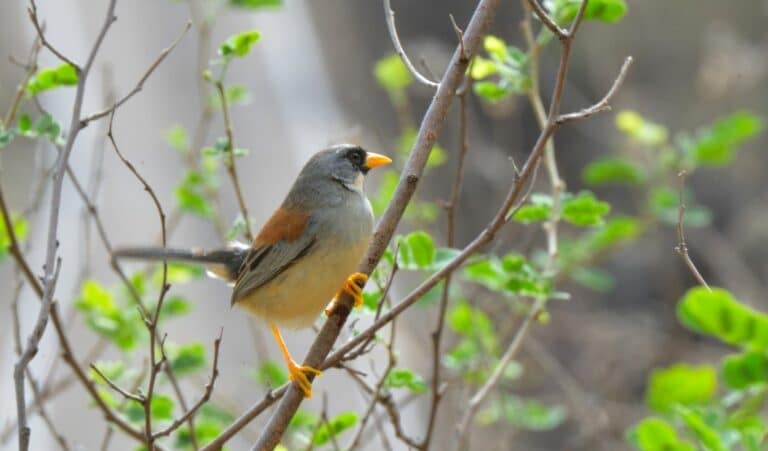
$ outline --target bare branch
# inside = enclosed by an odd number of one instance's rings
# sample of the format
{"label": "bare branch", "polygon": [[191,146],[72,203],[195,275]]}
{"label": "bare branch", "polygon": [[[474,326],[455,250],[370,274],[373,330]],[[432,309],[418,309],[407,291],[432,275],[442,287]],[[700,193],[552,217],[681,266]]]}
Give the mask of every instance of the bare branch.
{"label": "bare branch", "polygon": [[538,0],[527,0],[536,15],[548,29],[560,39],[564,39],[568,37],[568,32],[560,27],[547,13],[539,3]]}
{"label": "bare branch", "polygon": [[[30,432],[26,422],[26,403],[24,389],[24,380],[25,370],[36,353],[39,342],[46,328],[52,304],[57,280],[56,273],[60,267],[60,259],[57,260],[59,211],[61,206],[63,178],[74,143],[81,128],[79,123],[86,81],[96,55],[110,26],[115,20],[114,11],[117,0],[111,0],[108,6],[105,18],[85,64],[82,68],[75,66],[79,75],[71,117],[69,131],[64,149],[59,154],[54,167],[51,202],[44,269],[42,301],[38,315],[25,349],[14,368],[14,378],[16,385],[16,397],[18,417],[19,451],[28,451]],[[37,19],[35,3],[31,2],[30,14],[37,30],[41,30]],[[47,41],[41,34],[40,38],[44,45]],[[59,57],[64,56],[57,53]]]}
{"label": "bare branch", "polygon": [[684,197],[685,179],[687,174],[685,170],[681,170],[678,174],[679,184],[679,197],[677,229],[677,233],[678,243],[675,250],[681,257],[698,282],[700,284],[711,291],[711,289],[695,265],[689,254],[684,231],[684,222],[685,208]]}
{"label": "bare branch", "polygon": [[173,421],[170,425],[154,434],[156,439],[170,434],[194,416],[197,412],[211,397],[216,379],[219,373],[218,368],[219,349],[222,338],[223,330],[221,328],[219,336],[214,340],[214,354],[211,375],[209,381],[205,386],[203,395],[198,400],[191,408],[180,417]]}
{"label": "bare branch", "polygon": [[249,242],[253,241],[252,230],[248,211],[239,181],[235,160],[235,153],[234,136],[226,94],[221,80],[217,80],[215,84],[220,100],[222,107],[225,128],[225,132],[227,137],[228,157],[226,167],[234,189],[242,217],[243,216],[245,227],[245,236]]}
{"label": "bare branch", "polygon": [[91,363],[90,368],[100,376],[108,385],[108,386],[128,400],[131,400],[143,404],[144,402],[144,397],[131,393],[125,390],[120,387],[104,374],[95,364]]}
{"label": "bare branch", "polygon": [[37,11],[35,0],[30,0],[30,5],[28,8],[28,13],[33,25],[42,44],[46,48],[58,58],[68,64],[75,68],[75,69],[79,76],[83,70],[80,66],[57,50],[45,37],[44,30],[44,26],[40,23]]}
{"label": "bare branch", "polygon": [[439,88],[439,83],[430,80],[418,72],[418,71],[408,57],[400,41],[395,24],[395,14],[391,7],[390,0],[384,0],[385,17],[389,33],[394,47],[401,59],[415,79],[421,83],[432,88]]}
{"label": "bare branch", "polygon": [[170,45],[162,50],[160,54],[144,73],[135,86],[130,92],[120,99],[110,107],[98,112],[93,113],[83,118],[80,123],[82,128],[86,127],[91,122],[104,117],[112,113],[135,95],[142,91],[144,84],[154,71],[175,48],[180,42],[191,27],[191,22],[188,21],[180,34]]}
{"label": "bare branch", "polygon": [[610,102],[623,84],[629,69],[633,61],[632,57],[628,56],[625,60],[621,68],[610,89],[602,99],[593,105],[575,113],[563,114],[557,118],[557,123],[562,124],[575,120],[587,118],[597,113],[611,110]]}

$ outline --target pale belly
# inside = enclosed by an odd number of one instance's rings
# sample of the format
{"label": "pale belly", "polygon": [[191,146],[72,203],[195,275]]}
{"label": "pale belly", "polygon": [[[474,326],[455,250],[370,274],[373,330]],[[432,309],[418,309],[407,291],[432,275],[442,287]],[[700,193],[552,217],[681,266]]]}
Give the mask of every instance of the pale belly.
{"label": "pale belly", "polygon": [[340,288],[347,277],[355,271],[369,243],[370,236],[353,245],[347,243],[343,244],[329,243],[322,248],[316,248],[272,280],[264,285],[256,289],[237,303],[249,312],[281,327],[298,328],[311,326]]}

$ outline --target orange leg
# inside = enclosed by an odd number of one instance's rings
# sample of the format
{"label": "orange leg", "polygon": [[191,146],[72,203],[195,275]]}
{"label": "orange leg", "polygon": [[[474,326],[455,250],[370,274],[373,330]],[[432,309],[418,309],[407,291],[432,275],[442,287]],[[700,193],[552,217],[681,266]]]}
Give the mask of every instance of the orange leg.
{"label": "orange leg", "polygon": [[296,382],[306,398],[310,398],[312,395],[312,387],[306,373],[310,373],[319,376],[323,373],[322,372],[314,368],[299,365],[295,362],[290,354],[278,328],[273,324],[270,323],[270,328],[285,360],[289,374],[289,379]]}
{"label": "orange leg", "polygon": [[340,289],[336,296],[326,308],[325,311],[326,316],[330,316],[333,312],[336,301],[343,292],[345,292],[351,296],[355,300],[354,307],[357,308],[361,307],[363,303],[362,289],[358,283],[365,285],[368,279],[368,275],[357,272],[349,276]]}

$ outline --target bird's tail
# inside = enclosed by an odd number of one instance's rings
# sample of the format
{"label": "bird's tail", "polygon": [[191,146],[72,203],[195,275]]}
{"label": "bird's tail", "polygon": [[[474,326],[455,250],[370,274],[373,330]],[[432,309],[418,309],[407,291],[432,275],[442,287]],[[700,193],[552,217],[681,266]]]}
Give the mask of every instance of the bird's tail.
{"label": "bird's tail", "polygon": [[248,246],[238,243],[232,243],[228,248],[209,251],[198,249],[178,249],[154,247],[133,247],[116,249],[113,254],[116,258],[158,261],[181,261],[201,264],[205,266],[210,275],[231,282],[236,281],[243,262],[249,250]]}

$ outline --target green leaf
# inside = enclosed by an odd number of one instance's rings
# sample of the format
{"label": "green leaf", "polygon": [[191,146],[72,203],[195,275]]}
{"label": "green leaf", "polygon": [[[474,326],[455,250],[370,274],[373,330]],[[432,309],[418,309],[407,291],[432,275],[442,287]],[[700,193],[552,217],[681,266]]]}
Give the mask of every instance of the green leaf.
{"label": "green leaf", "polygon": [[[187,283],[193,280],[202,279],[205,275],[205,271],[203,267],[193,264],[174,262],[169,262],[167,265],[167,283],[172,284],[182,284]],[[160,285],[162,281],[163,269],[160,265],[153,276],[153,280],[156,285]]]}
{"label": "green leaf", "polygon": [[427,388],[425,381],[421,376],[407,369],[400,368],[396,368],[388,373],[385,383],[385,386],[391,388],[406,388],[412,392],[418,394],[424,393]]}
{"label": "green leaf", "polygon": [[459,302],[448,312],[448,323],[450,328],[459,335],[472,339],[478,342],[486,353],[495,353],[497,346],[497,339],[493,324],[486,314],[482,310],[474,308],[465,302]]}
{"label": "green leaf", "polygon": [[678,318],[683,325],[696,332],[711,335],[727,343],[758,350],[768,350],[768,315],[746,306],[735,299],[728,291],[718,288],[714,288],[710,291],[703,287],[697,287],[689,290],[679,303],[677,309]]}
{"label": "green leaf", "polygon": [[529,224],[535,222],[539,222],[547,220],[551,216],[552,203],[552,199],[550,195],[539,193],[535,193],[530,196],[529,202],[518,209],[513,216],[514,220],[525,224]]}
{"label": "green leaf", "polygon": [[610,204],[597,200],[591,192],[580,192],[577,196],[565,199],[563,202],[563,207],[562,216],[564,220],[572,224],[583,227],[600,225],[604,223],[604,216],[610,212]]}
{"label": "green leaf", "polygon": [[563,423],[566,418],[566,410],[561,406],[548,406],[536,400],[510,396],[505,396],[494,401],[488,409],[481,411],[478,415],[478,421],[482,424],[491,424],[503,419],[515,427],[535,431],[544,431],[554,429]]}
{"label": "green leaf", "polygon": [[184,298],[180,296],[173,296],[163,301],[161,309],[161,318],[165,318],[183,315],[191,311],[191,307],[188,301]]}
{"label": "green leaf", "polygon": [[485,50],[488,54],[493,56],[500,60],[504,60],[508,54],[506,43],[498,37],[492,35],[488,35],[484,37],[483,45]]}
{"label": "green leaf", "polygon": [[616,125],[619,130],[643,144],[651,146],[659,146],[667,142],[668,138],[668,130],[664,127],[658,124],[648,121],[635,111],[625,110],[618,113],[616,117]]}
{"label": "green leaf", "polygon": [[336,437],[346,430],[354,426],[358,420],[358,414],[354,412],[343,412],[319,427],[315,433],[312,442],[316,445],[322,445],[328,443],[331,439]]}
{"label": "green leaf", "polygon": [[470,66],[470,76],[475,80],[481,80],[490,76],[497,73],[497,67],[495,62],[491,60],[478,56],[476,56]]}
{"label": "green leaf", "polygon": [[740,111],[724,118],[717,120],[712,126],[699,131],[691,147],[685,150],[697,165],[717,167],[725,165],[731,162],[740,144],[747,140],[756,136],[763,128],[763,121],[755,115],[746,111]]}
{"label": "green leaf", "polygon": [[256,380],[263,385],[272,388],[279,387],[288,381],[288,374],[284,365],[274,361],[268,360],[261,364],[258,368],[255,373]]}
{"label": "green leaf", "polygon": [[171,367],[176,374],[181,375],[192,374],[204,368],[206,364],[205,349],[203,343],[193,343],[176,347],[168,346],[168,354]]}
{"label": "green leaf", "polygon": [[586,166],[582,172],[582,179],[586,184],[593,185],[600,185],[612,183],[619,184],[635,184],[644,182],[647,178],[645,171],[633,163],[624,159],[608,157],[593,162]]}
{"label": "green leaf", "polygon": [[[14,234],[19,244],[23,244],[27,236],[29,227],[27,221],[24,217],[14,213],[11,213],[11,222]],[[9,234],[4,220],[0,220],[0,263],[7,257],[11,243],[11,237]]]}
{"label": "green leaf", "polygon": [[676,405],[687,405],[704,404],[712,399],[717,389],[717,377],[715,368],[709,365],[691,366],[681,363],[662,369],[656,369],[651,373],[646,393],[646,402],[650,408],[660,413],[670,413]]}
{"label": "green leaf", "polygon": [[282,0],[228,0],[229,6],[234,7],[245,8],[250,9],[269,8],[273,8],[282,6]]}
{"label": "green leaf", "polygon": [[717,431],[708,424],[702,416],[695,410],[682,406],[677,406],[675,410],[680,416],[687,426],[694,434],[707,451],[725,451],[728,449],[723,443]]}
{"label": "green leaf", "polygon": [[2,123],[0,123],[0,149],[4,148],[4,147],[8,146],[15,136],[15,129],[8,130],[4,129]]}
{"label": "green leaf", "polygon": [[378,84],[390,93],[395,92],[401,92],[411,85],[413,78],[405,65],[399,55],[394,53],[378,60],[374,67],[374,75]]}
{"label": "green leaf", "polygon": [[152,398],[150,409],[150,413],[154,421],[155,420],[171,420],[173,416],[174,401],[168,396],[160,394],[154,394]]}
{"label": "green leaf", "polygon": [[721,369],[724,382],[732,389],[740,390],[755,384],[762,384],[768,382],[768,356],[765,352],[753,351],[748,351],[738,354],[734,354],[727,356],[722,360]]}
{"label": "green leaf", "polygon": [[37,95],[41,92],[52,89],[65,86],[72,86],[78,84],[78,75],[75,67],[67,63],[54,67],[44,68],[38,71],[36,75],[29,80],[26,86],[27,93],[31,96]]}
{"label": "green leaf", "polygon": [[489,81],[481,81],[474,83],[473,88],[474,93],[481,98],[489,102],[494,103],[498,102],[508,96],[511,92],[509,87]]}
{"label": "green leaf", "polygon": [[399,248],[397,259],[398,266],[402,269],[411,270],[427,269],[431,267],[435,257],[435,247],[431,236],[425,232],[421,231],[416,231],[405,236],[398,237],[397,241]]}
{"label": "green leaf", "polygon": [[21,134],[26,136],[26,133],[30,132],[32,128],[32,122],[29,115],[25,113],[26,114],[22,114],[18,121],[17,126],[18,130]]}
{"label": "green leaf", "polygon": [[175,195],[179,208],[183,211],[199,215],[207,219],[212,218],[216,212],[204,194],[204,188],[205,180],[203,175],[196,171],[189,171],[175,190]]}
{"label": "green leaf", "polygon": [[595,291],[606,292],[611,290],[615,284],[614,278],[607,272],[599,268],[582,267],[580,266],[573,269],[573,271],[569,274],[571,278],[581,284]]}
{"label": "green leaf", "polygon": [[190,149],[186,131],[181,125],[175,125],[165,133],[165,139],[168,145],[177,151],[183,154],[189,152]]}
{"label": "green leaf", "polygon": [[630,433],[630,439],[640,451],[695,451],[695,447],[689,442],[679,440],[675,430],[670,424],[659,418],[653,417],[649,417],[644,419],[634,427]]}
{"label": "green leaf", "polygon": [[219,55],[227,59],[246,56],[250,51],[253,44],[259,41],[261,36],[259,32],[255,30],[250,30],[230,36],[219,48]]}
{"label": "green leaf", "polygon": [[[615,23],[622,19],[627,13],[627,6],[625,0],[591,0],[586,9],[584,15],[584,20],[596,20],[608,23]],[[573,21],[583,0],[544,0],[544,6],[561,26],[565,26],[569,24]]]}

